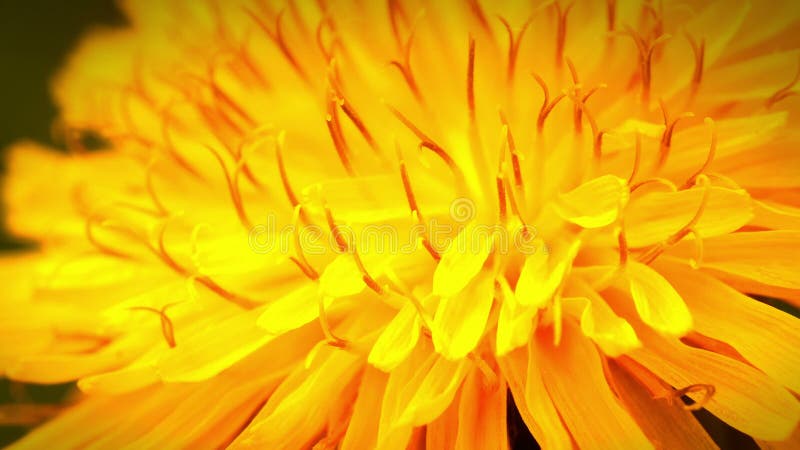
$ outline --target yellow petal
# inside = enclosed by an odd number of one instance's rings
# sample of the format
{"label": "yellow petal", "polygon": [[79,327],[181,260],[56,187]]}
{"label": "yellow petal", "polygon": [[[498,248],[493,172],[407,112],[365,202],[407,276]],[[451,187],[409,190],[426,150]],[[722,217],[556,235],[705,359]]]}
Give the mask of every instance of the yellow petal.
{"label": "yellow petal", "polygon": [[117,395],[130,392],[158,383],[160,379],[157,371],[155,361],[142,364],[135,363],[118,370],[85,377],[78,381],[78,386],[82,392],[89,394],[107,394]]}
{"label": "yellow petal", "polygon": [[[381,405],[376,449],[384,450],[406,449],[413,430],[413,425],[399,423],[398,418],[409,402],[425,373],[430,369],[438,356],[432,352],[432,346],[428,340],[421,340],[406,360],[390,373],[385,388]],[[448,407],[444,404],[441,411]]]}
{"label": "yellow petal", "polygon": [[200,381],[213,377],[253,352],[275,337],[256,325],[256,320],[262,312],[260,308],[244,313],[235,313],[215,324],[207,326],[181,339],[176,347],[165,353],[158,364],[162,379],[168,382],[187,382]]}
{"label": "yellow petal", "polygon": [[[65,109],[65,116],[71,120],[84,121],[93,119],[97,120],[100,111],[112,112],[110,97],[117,100],[116,92],[109,89],[112,84],[123,84],[129,81],[134,58],[128,52],[136,48],[137,35],[130,30],[113,30],[105,29],[85,36],[68,61],[67,69],[60,73],[54,85],[54,96],[60,107]],[[107,87],[99,89],[97,85],[99,80]],[[106,66],[98,61],[108,61]],[[101,104],[108,108],[99,108]],[[119,51],[123,48],[129,51]],[[102,119],[108,120],[108,116]]]}
{"label": "yellow petal", "polygon": [[457,362],[448,361],[432,351],[431,346],[422,340],[411,356],[390,374],[385,393],[381,411],[378,444],[377,448],[405,448],[413,427],[429,423],[439,416],[450,406],[467,371],[468,363],[465,359]]}
{"label": "yellow petal", "polygon": [[413,304],[409,302],[400,309],[395,316],[383,330],[369,353],[368,362],[377,368],[386,372],[391,371],[409,355],[415,346],[420,336],[420,320],[418,311]]}
{"label": "yellow petal", "polygon": [[298,328],[316,319],[319,313],[318,299],[319,293],[316,285],[306,285],[270,302],[263,307],[261,315],[257,318],[257,325],[264,329],[265,333],[279,335]]}
{"label": "yellow petal", "polygon": [[515,290],[515,296],[520,305],[529,306],[537,308],[541,308],[545,306],[554,293],[561,280],[554,277],[549,277],[550,273],[550,268],[548,262],[549,254],[543,251],[539,251],[526,257],[519,276]]}
{"label": "yellow petal", "polygon": [[637,134],[659,140],[664,130],[664,125],[638,119],[627,118],[621,125],[614,128],[614,134],[621,134],[630,136],[634,136]]}
{"label": "yellow petal", "polygon": [[465,289],[452,297],[443,297],[439,303],[432,324],[432,336],[435,349],[445,357],[454,360],[462,358],[475,348],[483,335],[494,299],[494,279],[491,273],[486,271],[476,276]]}
{"label": "yellow petal", "polygon": [[436,354],[430,354],[429,359],[430,363],[424,366],[428,370],[420,370],[408,383],[406,388],[408,396],[404,395],[400,403],[399,413],[396,419],[395,426],[400,427],[408,425],[417,426],[430,422],[445,410],[452,400],[465,375],[468,364],[467,360],[450,361]]}
{"label": "yellow petal", "polygon": [[531,335],[533,323],[532,321],[538,310],[531,307],[521,307],[518,303],[515,296],[506,283],[501,283],[502,299],[497,325],[496,350],[496,354],[500,356],[504,355],[515,349],[524,345],[529,341]]}
{"label": "yellow petal", "polygon": [[336,257],[325,269],[322,273],[319,280],[319,293],[325,297],[337,298],[349,296],[357,294],[364,290],[366,286],[363,280],[363,276],[356,263],[353,255],[347,254],[341,254]]}
{"label": "yellow petal", "polygon": [[657,272],[648,266],[640,263],[631,261],[627,264],[625,271],[629,284],[631,294],[637,311],[643,322],[661,332],[674,335],[683,335],[690,331],[692,324],[692,317],[684,301],[666,279]]}
{"label": "yellow petal", "polygon": [[19,359],[7,369],[7,376],[12,379],[29,382],[54,384],[73,381],[80,378],[116,368],[131,362],[142,353],[146,346],[152,345],[152,340],[144,334],[130,335],[116,340],[97,351],[86,354],[42,354],[26,356]]}
{"label": "yellow petal", "polygon": [[584,335],[594,341],[602,350],[605,354],[611,357],[616,357],[642,345],[636,336],[635,332],[629,323],[615,314],[602,298],[596,295],[591,298],[581,297],[573,297],[561,299],[564,311],[580,319],[580,328]]}
{"label": "yellow petal", "polygon": [[[324,192],[326,205],[335,212],[337,221],[347,224],[357,230],[359,224],[390,224],[394,226],[401,226],[409,223],[409,210],[402,184],[398,182],[395,174],[382,174],[378,175],[366,175],[353,178],[336,178],[328,180],[321,180],[305,189],[309,192]],[[420,190],[415,193],[415,198],[421,202],[420,208],[427,212],[434,208],[444,208],[448,205],[432,205],[421,200],[430,196],[426,193]],[[425,181],[444,185],[443,181],[426,177]],[[304,158],[299,158],[296,163],[300,164]],[[291,159],[291,154],[285,156]],[[356,232],[357,237],[362,235]],[[437,199],[440,204],[442,199]]]}
{"label": "yellow petal", "polygon": [[81,156],[69,157],[62,152],[29,142],[22,142],[9,149],[8,162],[8,175],[4,177],[3,201],[7,208],[7,227],[17,235],[53,242],[63,241],[72,242],[85,235],[86,213],[81,208],[92,210],[107,206],[115,200],[129,200],[123,194],[125,189],[141,183],[136,177],[141,177],[140,169],[132,161],[110,152],[100,152]]}
{"label": "yellow petal", "polygon": [[559,195],[555,206],[558,213],[563,219],[585,228],[600,228],[608,225],[616,221],[621,207],[628,201],[629,193],[626,180],[612,175],[605,175],[586,182],[569,192]]}
{"label": "yellow petal", "polygon": [[562,281],[569,264],[564,263],[558,264],[553,267],[547,262],[551,257],[543,252],[538,252],[527,257],[520,273],[515,290],[514,295],[520,306],[535,310],[544,308],[552,298]]}
{"label": "yellow petal", "polygon": [[527,257],[522,267],[515,291],[516,300],[522,306],[538,309],[545,307],[561,284],[575,257],[581,245],[580,240],[575,240],[566,247],[559,246],[549,252],[539,251]]}
{"label": "yellow petal", "polygon": [[[652,192],[632,201],[625,212],[625,229],[629,247],[643,247],[665,241],[672,235],[681,230],[695,215],[702,202],[705,188],[698,187],[691,189],[674,192]],[[692,228],[705,238],[730,233],[746,225],[753,215],[750,196],[743,190],[735,190],[717,187],[711,187],[707,203],[699,220]]]}
{"label": "yellow petal", "polygon": [[[787,231],[741,232],[703,240],[704,250],[701,267],[713,269],[767,285],[791,289],[800,289],[800,264],[797,256],[800,251],[800,231]],[[693,242],[682,242],[669,253],[688,258],[693,257],[695,251]]]}
{"label": "yellow petal", "polygon": [[441,259],[433,275],[433,294],[443,297],[451,297],[464,289],[467,285],[480,271],[488,257],[491,250],[491,228],[485,228],[472,222],[461,230],[442,255]]}
{"label": "yellow petal", "polygon": [[48,281],[39,285],[35,294],[36,300],[51,301],[58,303],[73,303],[85,308],[100,308],[115,307],[124,303],[125,307],[132,306],[143,306],[141,302],[145,299],[152,301],[155,306],[164,305],[164,296],[185,296],[186,284],[175,279],[174,275],[161,268],[132,263],[128,260],[101,255],[88,255],[82,258],[45,260],[41,272]]}

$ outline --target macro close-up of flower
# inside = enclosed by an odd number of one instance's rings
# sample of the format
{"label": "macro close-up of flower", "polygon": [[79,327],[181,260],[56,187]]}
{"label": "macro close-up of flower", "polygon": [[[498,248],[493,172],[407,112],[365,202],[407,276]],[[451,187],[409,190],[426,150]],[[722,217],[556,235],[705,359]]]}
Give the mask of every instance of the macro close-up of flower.
{"label": "macro close-up of flower", "polygon": [[14,386],[71,385],[65,400],[45,405],[3,405],[0,414],[45,415],[9,448],[374,449],[800,449],[800,95],[800,4],[794,1],[668,0],[287,0],[120,1],[127,23],[87,31],[49,85],[59,114],[52,127],[64,150],[30,140],[17,141],[6,150],[2,189],[6,229],[32,245],[0,254],[0,371]]}

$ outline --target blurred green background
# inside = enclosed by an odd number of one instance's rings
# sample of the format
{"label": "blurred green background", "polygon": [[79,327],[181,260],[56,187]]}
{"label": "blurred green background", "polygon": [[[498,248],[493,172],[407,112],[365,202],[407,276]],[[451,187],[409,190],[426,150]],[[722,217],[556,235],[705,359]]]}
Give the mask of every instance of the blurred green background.
{"label": "blurred green background", "polygon": [[[92,27],[124,24],[124,19],[113,0],[0,0],[0,147],[1,157],[0,170],[5,170],[5,148],[19,139],[32,139],[58,147],[51,139],[50,127],[58,112],[50,97],[49,82],[81,35]],[[0,448],[24,434],[26,426],[10,425],[22,418],[11,404],[48,404],[60,401],[70,390],[70,386],[31,386],[0,379],[0,439]],[[25,243],[0,230],[0,251],[17,251],[25,247]]]}
{"label": "blurred green background", "polygon": [[48,87],[50,78],[62,63],[69,50],[75,45],[79,37],[88,27],[124,24],[124,19],[112,0],[73,0],[69,1],[39,0],[0,0],[0,91],[1,106],[0,111],[0,147],[4,148],[13,141],[26,137],[48,142],[50,125],[57,112],[51,101]]}

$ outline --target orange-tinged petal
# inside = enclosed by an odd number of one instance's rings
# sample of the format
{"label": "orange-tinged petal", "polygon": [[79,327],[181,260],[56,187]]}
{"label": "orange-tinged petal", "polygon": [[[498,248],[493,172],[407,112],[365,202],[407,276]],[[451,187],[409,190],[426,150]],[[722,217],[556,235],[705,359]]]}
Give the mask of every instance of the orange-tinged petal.
{"label": "orange-tinged petal", "polygon": [[543,448],[569,450],[573,449],[572,441],[544,385],[539,367],[535,361],[531,361],[530,346],[523,348],[518,348],[498,361],[512,393],[516,406],[529,430]]}
{"label": "orange-tinged petal", "polygon": [[[67,449],[84,447],[101,438],[105,434],[113,434],[120,418],[118,413],[129,419],[137,419],[137,425],[141,427],[156,426],[158,421],[164,415],[160,411],[165,411],[187,393],[185,388],[173,389],[161,389],[153,387],[122,396],[95,396],[79,403],[11,445],[15,449],[32,449],[45,448],[55,442]],[[90,422],[92,426],[85,426]]]}
{"label": "orange-tinged petal", "polygon": [[800,426],[798,426],[789,438],[785,440],[781,441],[765,441],[757,439],[755,440],[756,442],[762,450],[791,450],[795,449],[800,448]]}
{"label": "orange-tinged petal", "polygon": [[464,357],[476,347],[484,333],[494,299],[495,285],[493,275],[488,272],[483,272],[475,277],[465,289],[451,297],[443,297],[440,301],[433,319],[432,328],[433,341],[436,351],[440,353],[446,358],[456,360]]}
{"label": "orange-tinged petal", "polygon": [[450,405],[436,420],[426,425],[426,448],[433,449],[455,449],[459,428],[460,399],[461,393],[459,392]]}
{"label": "orange-tinged petal", "polygon": [[[767,285],[791,289],[800,289],[800,273],[797,256],[800,251],[800,231],[781,231],[741,232],[704,240],[704,249],[701,267],[713,269]],[[682,242],[670,253],[684,257],[692,257],[695,251],[691,242]]]}
{"label": "orange-tinged petal", "polygon": [[504,382],[489,387],[483,374],[478,369],[473,369],[464,381],[459,402],[458,419],[458,431],[455,448],[462,450],[504,450],[508,448],[506,417],[506,388]]}
{"label": "orange-tinged petal", "polygon": [[[212,423],[205,423],[191,442],[187,442],[186,448],[211,448],[216,446],[223,447],[229,445],[240,432],[242,428],[257,412],[263,404],[263,399],[260,393],[254,396],[247,401],[240,404],[235,408],[222,420]],[[272,389],[272,386],[264,386],[265,390]]]}
{"label": "orange-tinged petal", "polygon": [[720,102],[739,101],[756,101],[763,104],[766,99],[785,86],[787,82],[786,76],[796,70],[798,55],[797,50],[787,50],[744,59],[740,62],[710,69],[708,76],[714,78],[714,83],[705,85],[702,100],[716,104]]}
{"label": "orange-tinged petal", "polygon": [[[31,433],[16,443],[17,448],[42,448],[44,442],[57,440],[69,448],[118,448],[130,445],[137,448],[193,447],[192,442],[202,440],[205,447],[213,448],[226,445],[263,401],[263,392],[272,392],[277,373],[256,371],[264,359],[262,354],[224,375],[205,382],[151,387],[120,395],[93,395],[86,398],[54,420]],[[215,400],[210,406],[208,399],[213,396]],[[243,382],[243,375],[248,375]]]}
{"label": "orange-tinged petal", "polygon": [[[763,43],[769,39],[773,39],[797,23],[797,13],[796,6],[790,1],[786,2],[776,2],[769,4],[758,2],[751,3],[751,10],[743,26],[740,34],[737,39],[729,43],[729,47],[728,51],[732,53],[737,53]],[[763,24],[766,19],[771,25],[768,30],[758,25]]]}
{"label": "orange-tinged petal", "polygon": [[755,189],[775,189],[800,187],[800,156],[795,150],[800,142],[800,136],[795,132],[788,136],[781,136],[774,141],[760,147],[757,152],[751,152],[739,158],[731,158],[719,162],[714,168],[744,187]]}
{"label": "orange-tinged petal", "polygon": [[164,296],[180,297],[185,295],[187,285],[165,269],[105,255],[88,253],[84,255],[71,255],[59,258],[43,258],[38,266],[39,277],[36,292],[30,295],[38,301],[60,304],[75,304],[84,309],[103,309],[120,305],[131,306],[160,306],[164,304]]}
{"label": "orange-tinged petal", "polygon": [[675,335],[682,335],[690,331],[692,324],[692,317],[686,305],[681,297],[664,277],[647,265],[631,261],[625,268],[625,275],[628,281],[631,295],[638,313],[644,323],[664,333]]}
{"label": "orange-tinged petal", "polygon": [[367,367],[362,378],[357,397],[349,424],[341,445],[342,450],[358,450],[368,448],[374,448],[377,443],[377,438],[379,418],[375,412],[380,411],[382,399],[388,376],[380,371]]}
{"label": "orange-tinged petal", "polygon": [[781,288],[765,284],[754,280],[732,275],[728,273],[711,270],[705,270],[710,274],[723,281],[740,292],[746,293],[749,295],[758,295],[788,302],[796,307],[800,307],[800,289]]}
{"label": "orange-tinged petal", "polygon": [[[555,348],[551,334],[544,331],[538,332],[533,344],[534,360],[531,364],[536,364],[542,375],[544,385],[560,415],[579,447],[584,448],[617,448],[621,449],[640,448],[654,448],[615,396],[608,385],[603,371],[601,358],[593,344],[581,334],[577,327],[567,320],[564,324],[562,339],[559,346]],[[594,425],[587,427],[588,422]]]}
{"label": "orange-tinged petal", "polygon": [[617,395],[648,438],[653,442],[657,442],[661,448],[688,449],[718,449],[717,445],[712,440],[694,416],[680,405],[668,402],[664,399],[654,399],[644,386],[640,385],[631,375],[611,361],[608,366],[610,371],[610,382]]}
{"label": "orange-tinged petal", "polygon": [[[653,192],[631,201],[625,212],[625,229],[627,241],[630,247],[643,247],[665,241],[689,223],[695,215],[703,200],[705,187],[691,189],[674,192]],[[753,215],[750,196],[743,190],[735,190],[717,187],[712,187],[702,214],[693,229],[705,238],[730,233],[746,225]]]}
{"label": "orange-tinged petal", "polygon": [[621,208],[628,200],[629,192],[626,180],[612,175],[605,175],[586,182],[569,192],[559,195],[558,200],[555,204],[556,210],[563,219],[585,228],[600,228],[608,225],[617,220]]}
{"label": "orange-tinged petal", "polygon": [[[323,429],[329,411],[333,406],[334,402],[319,402],[320,399],[335,398],[343,391],[358,372],[361,366],[358,362],[358,358],[349,353],[327,348],[324,355],[319,355],[312,367],[305,369],[301,367],[281,384],[249,426],[242,432],[232,444],[230,448],[299,448],[305,445]],[[314,402],[317,407],[311,408],[306,406]]]}
{"label": "orange-tinged petal", "polygon": [[729,344],[751,363],[782,384],[796,392],[800,391],[800,319],[742,294],[713,277],[686,267],[664,261],[657,264],[659,270],[671,279],[673,284],[685,300],[696,320],[694,328],[697,332]]}
{"label": "orange-tinged petal", "polygon": [[800,229],[800,208],[780,204],[768,201],[762,201],[756,200],[754,203],[754,216],[749,224],[755,226],[775,230],[795,230]]}
{"label": "orange-tinged petal", "polygon": [[[645,346],[632,352],[631,356],[665,381],[674,387],[679,388],[697,384],[714,386],[714,393],[704,406],[710,412],[730,425],[751,436],[766,440],[784,440],[792,432],[800,419],[800,403],[786,390],[762,372],[739,361],[708,351],[690,347],[676,341],[658,336],[643,328],[637,330]],[[688,395],[696,399],[705,393],[693,394]]]}
{"label": "orange-tinged petal", "polygon": [[416,345],[421,333],[419,313],[414,305],[409,302],[401,308],[394,317],[383,330],[369,353],[368,362],[377,368],[386,372],[391,371],[409,355]]}
{"label": "orange-tinged petal", "polygon": [[[705,64],[707,68],[723,55],[727,46],[736,36],[750,9],[750,2],[743,0],[717,0],[696,13],[684,25],[687,32],[694,36],[701,36],[708,40],[705,52]],[[670,96],[676,88],[686,86],[690,79],[692,66],[687,60],[687,55],[678,53],[680,47],[667,45],[664,50],[667,61],[672,61],[674,66],[670,68],[664,68],[666,72],[664,82],[669,84],[664,88]],[[682,72],[680,76],[669,72],[670,69]]]}

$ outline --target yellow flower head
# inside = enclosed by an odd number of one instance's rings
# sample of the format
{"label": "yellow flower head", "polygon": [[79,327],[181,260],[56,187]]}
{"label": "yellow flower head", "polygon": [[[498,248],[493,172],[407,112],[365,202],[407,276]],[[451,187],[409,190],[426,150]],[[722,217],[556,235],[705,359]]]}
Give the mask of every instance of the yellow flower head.
{"label": "yellow flower head", "polygon": [[[89,34],[53,85],[63,115],[58,123],[70,154],[58,154],[26,142],[12,149],[4,189],[10,229],[41,244],[33,252],[3,257],[0,368],[8,378],[35,383],[78,382],[79,400],[17,443],[18,448],[192,448],[509,449],[506,411],[516,411],[542,448],[713,448],[715,444],[689,410],[703,409],[766,446],[800,445],[800,321],[746,294],[776,298],[800,307],[800,105],[795,98],[800,12],[796,2],[614,0],[542,1],[151,1],[124,2],[131,26]],[[88,131],[102,136],[108,149],[88,152],[83,138]]]}

